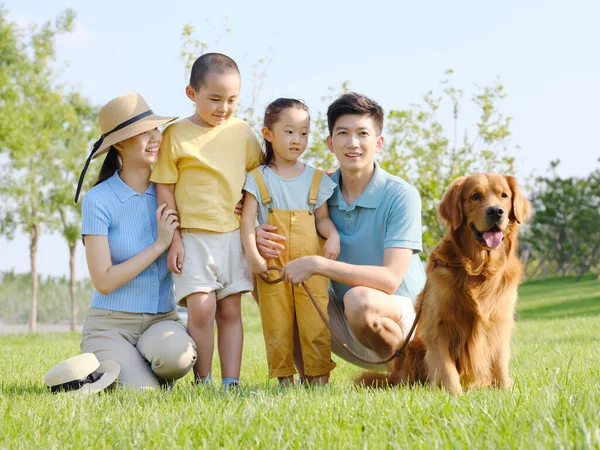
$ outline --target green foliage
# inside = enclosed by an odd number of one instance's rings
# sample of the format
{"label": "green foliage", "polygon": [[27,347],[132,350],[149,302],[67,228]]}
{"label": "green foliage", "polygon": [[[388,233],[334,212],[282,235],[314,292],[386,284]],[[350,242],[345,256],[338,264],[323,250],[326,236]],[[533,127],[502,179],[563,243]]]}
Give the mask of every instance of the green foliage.
{"label": "green foliage", "polygon": [[531,275],[534,278],[540,270],[546,272],[553,267],[557,274],[565,275],[569,273],[575,273],[580,277],[589,272],[600,269],[600,166],[586,177],[572,177],[562,178],[555,172],[560,161],[553,161],[550,167],[550,176],[537,177],[530,196],[535,215],[522,240],[522,245],[526,250],[527,258],[539,261]]}
{"label": "green foliage", "polygon": [[[590,296],[586,285],[568,278],[544,283],[525,284],[520,291],[519,316],[512,347],[511,375],[515,382],[512,390],[505,393],[494,389],[476,390],[455,398],[438,389],[425,388],[363,389],[353,386],[351,381],[361,370],[334,356],[338,366],[332,373],[332,384],[324,388],[295,387],[281,390],[268,380],[259,314],[254,302],[246,298],[243,304],[245,339],[241,389],[227,392],[220,388],[218,366],[215,361],[214,388],[192,387],[190,374],[170,391],[121,391],[82,398],[48,393],[42,375],[55,364],[80,352],[78,333],[0,336],[3,354],[0,370],[0,412],[3,418],[0,448],[276,448],[329,449],[347,448],[393,449],[414,448],[598,448],[600,444],[598,409],[600,398],[600,357],[598,317],[578,313],[578,298],[587,297],[590,304],[600,301],[599,295]],[[558,310],[556,314],[524,317],[524,310],[542,301]]]}

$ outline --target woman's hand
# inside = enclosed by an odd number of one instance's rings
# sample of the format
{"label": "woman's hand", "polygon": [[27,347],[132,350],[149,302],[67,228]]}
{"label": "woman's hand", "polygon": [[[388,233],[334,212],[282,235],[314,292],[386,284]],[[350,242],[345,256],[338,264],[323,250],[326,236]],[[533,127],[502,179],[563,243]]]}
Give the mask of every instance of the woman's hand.
{"label": "woman's hand", "polygon": [[175,231],[179,226],[177,215],[175,211],[171,209],[166,209],[167,205],[168,204],[164,203],[158,207],[156,211],[157,229],[157,235],[156,244],[164,251],[170,246],[173,239],[173,235]]}
{"label": "woman's hand", "polygon": [[266,259],[278,259],[280,252],[286,247],[275,241],[285,241],[286,238],[273,232],[277,229],[275,226],[268,224],[258,225],[255,231],[256,233],[256,242],[258,250],[261,256]]}

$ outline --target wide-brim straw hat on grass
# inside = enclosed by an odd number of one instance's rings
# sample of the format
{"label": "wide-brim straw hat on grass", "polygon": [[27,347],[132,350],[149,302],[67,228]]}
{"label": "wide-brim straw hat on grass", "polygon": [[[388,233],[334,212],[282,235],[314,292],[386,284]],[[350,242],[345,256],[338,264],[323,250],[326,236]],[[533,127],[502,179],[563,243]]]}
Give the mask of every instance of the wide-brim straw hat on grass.
{"label": "wide-brim straw hat on grass", "polygon": [[141,95],[133,93],[114,98],[101,108],[98,114],[98,121],[102,135],[94,145],[87,159],[79,179],[74,203],[77,203],[82,184],[90,161],[108,151],[112,145],[177,119],[177,117],[163,117],[155,114]]}
{"label": "wide-brim straw hat on grass", "polygon": [[120,372],[120,366],[117,362],[109,360],[99,362],[94,353],[83,353],[83,354],[70,358],[54,366],[45,374],[44,379],[46,384],[53,393],[63,392],[75,395],[87,394],[102,391],[108,387],[116,381]]}

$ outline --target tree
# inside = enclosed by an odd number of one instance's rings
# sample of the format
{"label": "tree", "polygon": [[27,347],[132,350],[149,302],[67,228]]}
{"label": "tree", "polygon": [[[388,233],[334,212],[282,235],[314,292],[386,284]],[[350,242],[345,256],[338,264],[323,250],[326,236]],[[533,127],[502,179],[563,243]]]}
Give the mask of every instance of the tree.
{"label": "tree", "polygon": [[[96,121],[97,109],[84,96],[74,92],[64,96],[62,108],[63,124],[63,136],[53,153],[55,162],[45,174],[49,188],[47,195],[47,201],[55,219],[54,228],[58,229],[67,243],[69,250],[71,317],[71,331],[77,331],[76,270],[76,247],[81,235],[81,205],[76,205],[73,201],[74,188],[77,184],[80,171],[86,161],[88,144],[99,133]],[[89,187],[95,180],[95,172],[101,166],[96,165],[87,172],[86,183]]]}
{"label": "tree", "polygon": [[584,178],[573,177],[561,178],[556,171],[560,161],[552,161],[550,167],[550,177],[537,177],[533,191],[530,197],[535,215],[522,240],[529,248],[533,259],[538,263],[530,276],[535,278],[541,270],[546,274],[552,267],[557,275],[566,275],[571,271],[581,277],[600,264],[600,192],[600,167]]}
{"label": "tree", "polygon": [[56,90],[54,73],[52,64],[55,60],[54,40],[57,34],[71,31],[75,14],[72,10],[67,10],[58,16],[54,23],[50,22],[24,30],[6,19],[6,11],[0,8],[0,35],[2,39],[0,59],[0,79],[3,83],[0,92],[0,150],[4,161],[0,174],[0,196],[4,206],[0,213],[0,230],[10,238],[17,227],[28,235],[30,241],[31,295],[30,331],[37,331],[37,301],[38,281],[36,260],[38,243],[42,227],[51,215],[48,203],[43,201],[47,187],[44,174],[53,163],[52,150],[62,134],[63,130],[60,118],[61,94]]}
{"label": "tree", "polygon": [[[502,84],[497,79],[489,86],[476,86],[476,91],[470,98],[480,113],[471,136],[468,128],[459,134],[458,126],[463,106],[464,92],[451,84],[452,70],[446,72],[448,78],[442,81],[442,95],[430,91],[424,96],[422,105],[412,105],[407,109],[390,111],[387,116],[387,128],[388,140],[381,155],[381,166],[388,171],[405,179],[417,188],[422,198],[422,215],[424,228],[423,239],[425,254],[435,247],[444,234],[446,226],[437,213],[437,208],[446,189],[455,178],[478,172],[514,173],[514,158],[509,155],[511,118],[503,115],[499,109],[499,104],[506,95]],[[438,116],[445,101],[450,103],[452,122],[451,132],[444,128]]]}

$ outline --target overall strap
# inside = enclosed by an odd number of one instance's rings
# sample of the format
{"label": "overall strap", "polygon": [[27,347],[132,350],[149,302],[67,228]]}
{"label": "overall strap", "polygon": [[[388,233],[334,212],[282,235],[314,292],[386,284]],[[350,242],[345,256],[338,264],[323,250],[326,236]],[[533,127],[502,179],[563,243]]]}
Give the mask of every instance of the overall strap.
{"label": "overall strap", "polygon": [[258,167],[250,172],[253,176],[256,182],[260,195],[262,199],[262,205],[268,207],[269,212],[272,212],[272,199],[270,196],[265,183],[262,175]]}
{"label": "overall strap", "polygon": [[309,212],[311,215],[314,214],[317,202],[317,197],[323,173],[321,170],[315,169],[313,175],[309,196],[308,205],[309,203]]}

